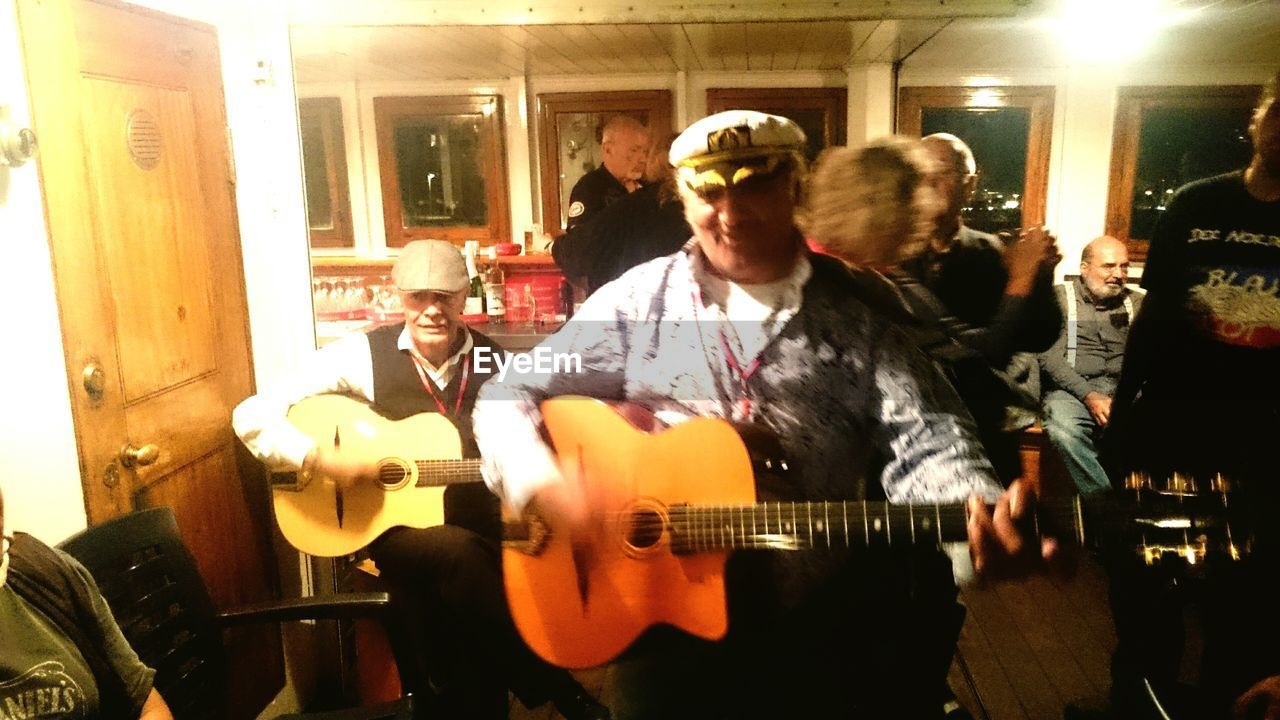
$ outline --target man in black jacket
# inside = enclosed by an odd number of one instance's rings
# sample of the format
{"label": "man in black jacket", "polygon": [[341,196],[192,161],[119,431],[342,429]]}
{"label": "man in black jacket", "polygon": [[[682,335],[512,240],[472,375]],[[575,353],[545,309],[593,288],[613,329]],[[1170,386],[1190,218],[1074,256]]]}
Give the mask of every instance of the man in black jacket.
{"label": "man in black jacket", "polygon": [[601,143],[603,163],[581,177],[570,192],[570,203],[567,213],[567,227],[572,229],[615,201],[640,188],[651,141],[648,128],[629,115],[617,115],[610,119],[603,128]]}
{"label": "man in black jacket", "polygon": [[[1012,366],[1016,353],[1045,351],[1057,340],[1063,317],[1052,290],[1052,272],[1060,258],[1054,237],[1040,228],[1026,229],[1018,239],[1010,242],[964,225],[961,212],[977,188],[978,175],[973,153],[960,138],[943,132],[925,137],[921,142],[935,164],[927,179],[941,199],[932,234],[922,254],[899,265],[901,272],[894,275],[915,315],[956,329],[955,340],[980,354],[992,370],[1008,378],[1026,369]],[[968,407],[978,421],[982,440],[1002,481],[1007,484],[1022,473],[1016,434],[1007,426],[1005,400],[991,407],[978,407],[966,397]],[[952,378],[959,384],[969,382],[969,378]]]}
{"label": "man in black jacket", "polygon": [[568,277],[584,279],[588,295],[640,263],[678,251],[690,238],[692,232],[685,218],[674,180],[673,170],[666,159],[674,134],[665,143],[655,144],[646,166],[643,187],[603,209],[587,221],[574,224],[552,247],[553,258]]}

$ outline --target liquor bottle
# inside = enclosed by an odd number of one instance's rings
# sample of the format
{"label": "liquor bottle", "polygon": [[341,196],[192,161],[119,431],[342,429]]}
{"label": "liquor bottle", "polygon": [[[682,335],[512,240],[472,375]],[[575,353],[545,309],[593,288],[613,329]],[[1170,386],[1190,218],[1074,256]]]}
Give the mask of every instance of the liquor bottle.
{"label": "liquor bottle", "polygon": [[476,316],[485,314],[485,294],[482,280],[477,269],[476,258],[479,246],[479,241],[471,240],[465,243],[464,250],[466,265],[470,284],[465,303],[463,314],[470,316]]}
{"label": "liquor bottle", "polygon": [[505,322],[505,275],[498,262],[495,248],[491,246],[488,250],[489,264],[484,273],[484,284],[486,303],[486,309],[489,323],[498,324]]}

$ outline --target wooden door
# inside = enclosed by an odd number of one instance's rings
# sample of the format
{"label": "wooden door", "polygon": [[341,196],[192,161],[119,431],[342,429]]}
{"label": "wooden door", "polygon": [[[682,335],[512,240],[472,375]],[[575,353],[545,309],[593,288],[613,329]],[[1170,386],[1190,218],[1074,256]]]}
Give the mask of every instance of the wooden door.
{"label": "wooden door", "polygon": [[[252,391],[246,305],[216,36],[213,28],[119,3],[81,0],[18,0],[19,19],[31,93],[33,123],[41,144],[40,167],[87,512],[91,524],[140,507],[170,505],[219,607],[266,599],[276,593],[266,491],[258,471],[234,438],[229,424],[231,408]],[[273,627],[227,635],[239,700],[236,717],[251,717],[280,689],[283,675],[278,632]]]}

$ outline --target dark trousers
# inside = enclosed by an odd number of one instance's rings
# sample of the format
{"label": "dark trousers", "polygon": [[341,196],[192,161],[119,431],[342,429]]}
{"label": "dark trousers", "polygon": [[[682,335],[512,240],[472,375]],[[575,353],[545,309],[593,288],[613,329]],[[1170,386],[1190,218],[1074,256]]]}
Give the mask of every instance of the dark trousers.
{"label": "dark trousers", "polygon": [[[811,592],[796,593],[797,585],[778,586],[778,574],[768,569],[773,553],[739,552],[730,559],[728,570],[730,630],[724,641],[708,642],[661,625],[647,632],[615,665],[616,698],[612,709],[617,720],[697,718],[701,720],[768,718],[891,718],[909,720],[941,720],[945,680],[963,619],[948,558],[937,552],[896,553],[891,557],[853,559]],[[789,576],[799,581],[804,571]]]}
{"label": "dark trousers", "polygon": [[[1112,704],[1116,717],[1140,719],[1158,718],[1143,680],[1175,718],[1214,720],[1231,718],[1231,705],[1251,685],[1268,676],[1280,674],[1280,618],[1272,591],[1280,566],[1265,556],[1236,561],[1221,558],[1212,560],[1192,574],[1174,564],[1166,568],[1147,568],[1131,558],[1110,561],[1108,570],[1111,577],[1110,598],[1118,641],[1112,662]],[[1187,633],[1184,621],[1189,617],[1198,624],[1202,643],[1198,687],[1194,689],[1178,684]]]}
{"label": "dark trousers", "polygon": [[417,637],[425,669],[437,693],[430,717],[489,720],[508,717],[508,689],[514,691],[523,704],[532,708],[549,700],[552,693],[572,680],[568,673],[543,663],[525,645],[514,628],[505,597],[501,567],[500,530],[496,500],[479,486],[456,486],[446,494],[446,518],[450,524],[425,529],[397,528],[386,532],[370,546],[370,553],[384,579],[391,585],[393,598]]}

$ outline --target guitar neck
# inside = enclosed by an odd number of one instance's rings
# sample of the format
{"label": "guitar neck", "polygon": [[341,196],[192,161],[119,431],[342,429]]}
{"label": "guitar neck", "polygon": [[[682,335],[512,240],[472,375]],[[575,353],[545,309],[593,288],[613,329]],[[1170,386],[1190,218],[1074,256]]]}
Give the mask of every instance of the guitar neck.
{"label": "guitar neck", "polygon": [[435,487],[458,483],[477,482],[483,479],[480,471],[481,461],[476,459],[460,459],[456,460],[419,460],[415,461],[418,473],[416,487]]}
{"label": "guitar neck", "polygon": [[[669,509],[673,548],[677,552],[738,549],[799,549],[829,547],[866,547],[901,544],[957,542],[967,540],[968,509],[966,504],[894,504],[876,501],[838,501],[834,502],[782,502],[735,506],[674,506]],[[1035,520],[1037,536],[1042,529],[1068,530],[1077,541],[1083,542],[1083,526],[1079,499],[1072,499],[1040,504]]]}

